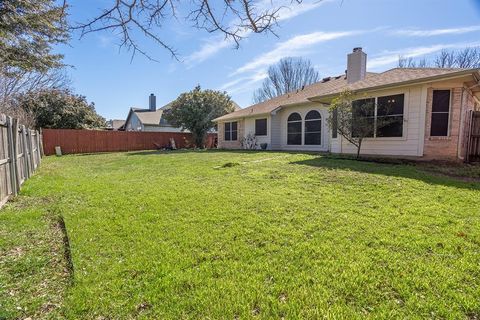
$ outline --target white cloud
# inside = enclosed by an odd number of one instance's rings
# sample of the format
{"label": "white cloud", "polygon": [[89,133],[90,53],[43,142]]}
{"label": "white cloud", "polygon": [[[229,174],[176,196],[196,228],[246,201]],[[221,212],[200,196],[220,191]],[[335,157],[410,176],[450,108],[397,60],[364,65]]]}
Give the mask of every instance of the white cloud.
{"label": "white cloud", "polygon": [[480,31],[480,26],[472,26],[453,28],[434,29],[428,30],[408,29],[404,30],[400,30],[392,32],[393,34],[405,36],[420,37],[428,37],[442,35],[462,34],[471,32]]}
{"label": "white cloud", "polygon": [[[258,4],[258,8],[267,8],[275,6],[280,6],[281,8],[278,13],[278,17],[277,21],[285,21],[310,11],[324,4],[335,1],[336,0],[305,1],[297,5],[293,8],[288,5],[291,1],[279,0],[274,1],[270,0],[264,0]],[[215,36],[206,41],[199,49],[185,58],[186,65],[191,66],[202,62],[213,56],[223,49],[234,46],[235,42],[231,38],[226,39],[221,36]],[[245,38],[253,32],[250,30],[244,30],[240,35]],[[235,24],[234,20],[231,25]]]}
{"label": "white cloud", "polygon": [[371,59],[367,60],[367,67],[370,69],[378,69],[379,67],[383,67],[395,64],[397,63],[400,56],[407,58],[414,58],[424,56],[438,52],[444,49],[458,49],[467,47],[471,47],[480,45],[480,42],[475,42],[471,43],[463,43],[443,44],[439,44],[428,46],[413,47],[394,50],[390,51],[388,50],[376,55]]}
{"label": "white cloud", "polygon": [[322,32],[320,31],[296,36],[286,41],[280,43],[272,50],[257,57],[241,67],[231,74],[231,76],[236,75],[261,68],[266,68],[270,65],[275,63],[284,57],[305,54],[305,51],[309,49],[313,46],[323,42],[334,40],[340,38],[354,35],[362,33],[364,31],[352,31],[330,32]]}
{"label": "white cloud", "polygon": [[229,77],[235,77],[235,79],[222,85],[220,90],[226,90],[231,94],[245,92],[254,88],[261,81],[267,77],[267,73],[268,67],[283,58],[289,56],[293,56],[304,55],[316,45],[325,42],[340,38],[359,34],[365,31],[341,31],[339,32],[315,32],[296,36],[278,44],[271,50],[257,57],[234,71]]}

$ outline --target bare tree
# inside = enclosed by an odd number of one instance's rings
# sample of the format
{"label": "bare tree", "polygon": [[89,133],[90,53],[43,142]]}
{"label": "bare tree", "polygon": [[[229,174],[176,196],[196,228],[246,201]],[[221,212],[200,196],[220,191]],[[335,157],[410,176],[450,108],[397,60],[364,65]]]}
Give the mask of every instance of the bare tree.
{"label": "bare tree", "polygon": [[444,49],[435,57],[434,62],[435,66],[439,68],[451,68],[455,67],[455,60],[456,60],[455,56],[455,52]]}
{"label": "bare tree", "polygon": [[[181,17],[192,23],[194,27],[205,30],[210,33],[218,33],[233,41],[238,48],[240,40],[250,33],[274,32],[274,27],[278,21],[280,10],[285,6],[273,2],[249,0],[230,1],[192,0],[115,0],[112,6],[105,9],[99,14],[87,21],[74,26],[74,29],[80,30],[82,37],[88,33],[107,30],[120,35],[121,39],[120,46],[132,51],[132,59],[137,52],[155,61],[140,45],[140,41],[135,37],[140,34],[158,44],[169,52],[174,57],[178,59],[178,55],[176,51],[169,43],[165,42],[161,32],[163,26],[167,21]],[[288,0],[290,5],[299,4],[303,0]]]}
{"label": "bare tree", "polygon": [[307,85],[317,82],[319,78],[319,74],[314,68],[310,60],[301,58],[288,57],[283,59],[282,59],[276,64],[269,67],[267,77],[262,84],[262,87],[255,91],[253,99],[254,103],[258,103],[275,97],[284,94],[298,90]]}
{"label": "bare tree", "polygon": [[424,57],[416,61],[413,57],[407,57],[399,56],[398,63],[398,68],[424,68],[432,66],[439,68],[480,68],[480,47],[469,47],[457,51],[444,49],[434,57],[432,62],[429,61]]}
{"label": "bare tree", "polygon": [[476,68],[480,67],[480,48],[478,47],[469,47],[457,52],[456,51],[455,62],[456,67],[461,68]]}

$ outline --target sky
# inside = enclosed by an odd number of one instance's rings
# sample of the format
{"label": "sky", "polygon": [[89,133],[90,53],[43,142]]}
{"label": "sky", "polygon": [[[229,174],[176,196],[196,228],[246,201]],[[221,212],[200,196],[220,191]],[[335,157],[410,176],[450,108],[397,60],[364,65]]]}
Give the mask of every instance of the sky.
{"label": "sky", "polygon": [[[302,57],[310,59],[319,72],[320,78],[343,74],[346,67],[346,56],[355,47],[362,47],[367,54],[367,71],[381,72],[396,66],[399,56],[418,58],[423,57],[431,58],[443,49],[460,49],[470,46],[480,46],[480,0],[322,0],[303,0],[302,4],[281,11],[278,25],[275,29],[275,34],[246,34],[238,49],[221,35],[194,28],[189,21],[180,18],[175,21],[168,21],[158,32],[162,39],[177,50],[180,61],[173,59],[169,52],[139,35],[136,39],[145,51],[158,61],[152,61],[139,54],[132,58],[132,52],[118,47],[119,37],[111,32],[92,33],[80,38],[79,33],[74,33],[68,45],[58,46],[57,51],[64,54],[74,93],[82,94],[95,103],[97,112],[108,119],[125,119],[130,107],[148,107],[148,95],[153,92],[157,98],[157,108],[175,99],[178,95],[199,85],[203,88],[225,91],[243,108],[252,104],[253,91],[260,86],[270,65],[287,56]],[[70,22],[83,22],[99,13],[100,9],[109,7],[114,0],[71,0]]]}

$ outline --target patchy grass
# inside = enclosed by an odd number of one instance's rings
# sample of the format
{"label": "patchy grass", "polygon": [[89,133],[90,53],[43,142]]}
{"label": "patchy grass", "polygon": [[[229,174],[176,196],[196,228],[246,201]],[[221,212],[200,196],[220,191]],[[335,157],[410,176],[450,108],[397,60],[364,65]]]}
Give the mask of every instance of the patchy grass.
{"label": "patchy grass", "polygon": [[[180,151],[106,154],[46,158],[37,174],[25,184],[22,195],[0,211],[0,314],[4,317],[64,317],[73,319],[132,318],[171,319],[226,318],[435,318],[478,319],[480,313],[480,183],[433,174],[415,166],[383,164],[336,159],[309,154],[262,152]],[[69,282],[61,232],[51,224],[59,214],[64,217],[69,237],[74,269],[73,282]],[[44,311],[48,302],[56,306]]]}

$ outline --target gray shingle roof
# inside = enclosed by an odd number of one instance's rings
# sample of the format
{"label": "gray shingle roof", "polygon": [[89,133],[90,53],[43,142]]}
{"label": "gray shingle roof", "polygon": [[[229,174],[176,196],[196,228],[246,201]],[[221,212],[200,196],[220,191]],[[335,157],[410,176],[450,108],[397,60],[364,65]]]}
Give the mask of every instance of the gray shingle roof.
{"label": "gray shingle roof", "polygon": [[449,76],[478,72],[478,69],[467,69],[423,68],[394,68],[381,73],[374,73],[368,72],[364,79],[348,85],[345,75],[335,77],[331,77],[328,81],[321,81],[307,86],[302,90],[282,95],[235,112],[219,117],[214,121],[220,121],[251,116],[259,114],[266,114],[271,112],[279,107],[292,105],[312,101],[311,99],[325,97],[332,95],[336,95],[346,89],[354,91],[359,91],[384,87],[392,87],[410,82],[419,82],[432,79],[444,78]]}

